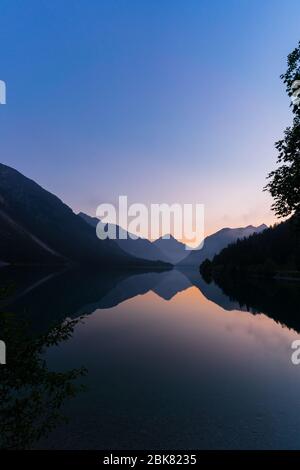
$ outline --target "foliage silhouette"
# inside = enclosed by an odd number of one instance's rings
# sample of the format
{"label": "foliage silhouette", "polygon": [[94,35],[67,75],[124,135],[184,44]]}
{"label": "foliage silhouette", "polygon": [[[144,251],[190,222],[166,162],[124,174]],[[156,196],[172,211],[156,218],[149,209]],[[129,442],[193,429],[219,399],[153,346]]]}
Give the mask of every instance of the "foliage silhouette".
{"label": "foliage silhouette", "polygon": [[240,240],[224,249],[214,257],[211,263],[204,262],[200,267],[200,271],[204,277],[210,276],[217,277],[220,273],[224,274],[235,275],[250,274],[263,277],[271,277],[276,275],[280,275],[286,277],[299,277],[300,265],[300,241],[298,232],[295,229],[295,221],[294,218],[272,227],[259,234],[255,234],[246,239]]}
{"label": "foliage silhouette", "polygon": [[[286,128],[283,139],[276,142],[275,146],[278,151],[278,158],[277,162],[281,165],[277,169],[271,172],[268,177],[270,180],[265,189],[269,191],[274,199],[273,209],[279,217],[283,217],[295,214],[299,224],[300,210],[300,106],[292,102],[291,105],[294,116],[292,126]],[[288,67],[286,73],[281,76],[286,87],[287,94],[291,97],[295,91],[295,82],[300,79],[300,41],[298,47],[288,55]]]}
{"label": "foliage silhouette", "polygon": [[84,388],[78,379],[86,373],[85,367],[62,372],[49,371],[43,354],[48,347],[57,345],[71,337],[75,326],[83,319],[67,320],[60,324],[51,327],[46,333],[33,337],[28,326],[20,323],[14,314],[0,313],[1,339],[5,341],[7,349],[7,365],[0,365],[0,449],[30,449],[40,439],[52,431],[57,425],[66,420],[61,409],[66,400],[73,397]]}

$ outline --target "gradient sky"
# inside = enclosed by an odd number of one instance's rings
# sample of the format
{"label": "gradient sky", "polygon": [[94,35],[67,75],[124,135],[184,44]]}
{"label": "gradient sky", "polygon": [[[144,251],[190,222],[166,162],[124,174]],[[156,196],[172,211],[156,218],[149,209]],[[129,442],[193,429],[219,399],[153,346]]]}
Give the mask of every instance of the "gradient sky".
{"label": "gradient sky", "polygon": [[286,56],[297,44],[300,37],[300,4],[299,0],[130,0],[19,0],[1,0],[0,17],[0,39],[1,47],[0,78],[7,83],[7,105],[0,107],[0,137],[1,161],[17,169],[60,197],[76,211],[82,210],[93,215],[100,202],[116,202],[120,194],[128,194],[129,202],[156,203],[204,203],[206,210],[206,235],[226,226],[232,227],[273,222],[270,196],[262,191],[267,173],[275,167],[276,154],[274,145],[291,121],[289,102],[279,76],[286,68]]}

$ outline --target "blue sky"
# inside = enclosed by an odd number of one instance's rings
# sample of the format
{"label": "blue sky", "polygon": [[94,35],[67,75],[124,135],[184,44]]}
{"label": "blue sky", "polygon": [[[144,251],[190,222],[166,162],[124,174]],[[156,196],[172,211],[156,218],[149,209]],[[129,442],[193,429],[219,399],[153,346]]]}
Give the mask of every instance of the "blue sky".
{"label": "blue sky", "polygon": [[206,234],[226,226],[270,223],[275,219],[270,210],[271,198],[262,191],[267,173],[275,167],[274,141],[280,139],[284,129],[291,121],[289,101],[278,75],[285,70],[287,54],[296,46],[300,38],[300,2],[295,0],[221,0],[213,2],[206,0],[79,0],[26,0],[1,0],[0,42],[1,46],[0,78],[7,83],[7,104],[0,107],[0,138],[1,162],[14,167],[60,197],[76,211],[83,210],[93,215],[100,202],[116,202],[119,194],[127,194],[130,202],[204,203],[206,208]]}

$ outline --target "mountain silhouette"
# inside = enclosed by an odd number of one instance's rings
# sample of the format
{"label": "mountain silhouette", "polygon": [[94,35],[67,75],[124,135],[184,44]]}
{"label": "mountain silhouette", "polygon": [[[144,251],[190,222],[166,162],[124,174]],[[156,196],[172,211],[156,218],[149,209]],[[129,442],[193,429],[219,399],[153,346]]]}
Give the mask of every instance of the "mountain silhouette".
{"label": "mountain silhouette", "polygon": [[[20,321],[31,324],[33,329],[46,330],[54,323],[62,321],[66,318],[75,318],[93,313],[97,309],[111,308],[125,301],[138,295],[142,295],[157,288],[159,284],[164,283],[169,278],[164,275],[170,271],[142,271],[142,267],[137,271],[131,270],[112,270],[102,273],[96,270],[77,268],[66,268],[62,270],[52,271],[47,267],[31,269],[10,266],[0,269],[0,285],[10,293],[0,302],[0,311],[8,311],[17,314]],[[165,298],[170,298],[169,291],[165,284],[159,295]],[[186,287],[187,280],[181,275]],[[9,292],[10,285],[15,287]],[[170,279],[173,283],[173,275]],[[177,292],[173,290],[173,296]]]}
{"label": "mountain silhouette", "polygon": [[72,263],[88,265],[99,265],[108,267],[116,265],[131,266],[151,265],[153,267],[159,264],[135,258],[126,253],[112,240],[99,240],[96,235],[95,230],[58,198],[34,182],[17,171],[0,163],[0,261],[11,264],[53,264],[68,264]]}
{"label": "mountain silhouette", "polygon": [[224,228],[209,236],[204,239],[204,244],[202,249],[196,250],[191,251],[186,258],[182,260],[179,264],[179,266],[195,266],[199,267],[202,262],[206,259],[211,259],[224,248],[230,244],[233,243],[239,239],[242,239],[248,237],[254,233],[259,233],[263,231],[268,228],[265,224],[263,224],[257,227],[250,225],[246,227],[234,228]]}
{"label": "mountain silhouette", "polygon": [[5,267],[0,270],[0,285],[7,290],[11,286],[18,286],[0,303],[0,310],[14,313],[20,321],[30,325],[31,329],[36,332],[46,331],[52,325],[63,321],[67,318],[77,318],[82,315],[92,314],[96,309],[112,308],[123,302],[136,296],[145,294],[151,291],[166,301],[170,301],[176,294],[194,286],[209,300],[223,308],[225,313],[233,310],[248,311],[254,314],[259,313],[264,313],[275,320],[300,332],[300,321],[297,314],[300,298],[299,283],[258,279],[234,279],[226,278],[207,283],[199,274],[199,270],[191,268],[183,270],[173,269],[173,270],[146,272],[127,270],[113,270],[102,273],[88,269],[66,269],[59,271],[50,271],[47,267],[32,269],[13,267]]}
{"label": "mountain silhouette", "polygon": [[[125,230],[117,225],[115,225],[117,239],[116,237],[115,243],[125,252],[130,255],[135,257],[153,261],[161,261],[169,263],[173,261],[153,243],[146,239],[138,237],[132,238],[130,233],[125,231]],[[92,217],[82,212],[77,214],[91,226],[95,229],[97,225],[102,222],[96,217]],[[102,223],[103,227],[107,230],[109,225],[114,225],[112,224],[106,224]],[[126,238],[120,238],[119,234],[126,235]]]}
{"label": "mountain silhouette", "polygon": [[227,246],[210,261],[204,261],[199,268],[205,277],[211,275],[218,276],[217,272],[221,275],[241,276],[245,275],[265,277],[299,278],[300,264],[300,241],[297,217],[291,217],[283,222],[276,224],[260,233],[253,234],[249,237]]}
{"label": "mountain silhouette", "polygon": [[161,252],[162,252],[166,255],[170,262],[176,264],[186,258],[189,253],[184,243],[180,242],[171,235],[165,235],[159,238],[153,242],[155,246],[159,248]]}

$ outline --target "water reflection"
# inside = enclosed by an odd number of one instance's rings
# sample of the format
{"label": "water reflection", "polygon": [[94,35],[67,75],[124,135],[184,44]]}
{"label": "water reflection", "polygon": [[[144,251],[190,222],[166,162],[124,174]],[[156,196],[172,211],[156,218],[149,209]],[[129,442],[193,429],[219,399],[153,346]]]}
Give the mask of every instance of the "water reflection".
{"label": "water reflection", "polygon": [[104,274],[92,271],[68,270],[57,272],[42,271],[38,269],[29,271],[20,269],[5,268],[0,270],[0,285],[7,288],[14,286],[9,297],[4,301],[0,301],[0,309],[7,308],[18,314],[18,318],[29,319],[33,326],[39,330],[46,328],[54,322],[63,321],[66,317],[75,318],[83,314],[91,314],[97,309],[110,308],[138,295],[143,295],[149,291],[153,292],[163,299],[170,300],[178,293],[194,286],[210,301],[214,302],[225,310],[233,310],[248,311],[254,313],[264,313],[279,322],[300,332],[300,290],[298,281],[281,281],[261,279],[233,279],[226,277],[215,282],[208,282],[203,279],[197,270],[192,269],[183,271],[176,270],[141,273],[126,271],[119,272],[109,271]]}
{"label": "water reflection", "polygon": [[[264,313],[279,322],[300,332],[300,281],[285,280],[248,278],[234,279],[227,277],[218,279],[218,286],[226,297],[232,302],[237,303],[239,310],[245,309],[254,313]],[[221,303],[220,304],[223,308],[227,308]]]}
{"label": "water reflection", "polygon": [[43,355],[46,349],[52,346],[57,346],[71,337],[74,329],[80,320],[67,320],[60,324],[53,327],[43,334],[33,335],[29,324],[21,322],[15,315],[1,312],[0,317],[0,323],[1,339],[7,344],[7,364],[0,367],[0,449],[27,449],[54,430],[65,418],[62,409],[68,399],[75,397],[78,392],[82,390],[82,386],[76,381],[86,373],[84,367],[58,372],[49,369]]}
{"label": "water reflection", "polygon": [[[91,449],[236,448],[297,448],[300,429],[300,370],[290,362],[291,341],[299,336],[300,324],[297,319],[299,304],[299,288],[297,284],[247,281],[232,284],[228,279],[219,284],[205,282],[196,271],[181,272],[175,269],[167,272],[130,273],[97,273],[74,271],[55,273],[31,271],[0,270],[1,285],[14,287],[1,306],[1,310],[13,312],[18,321],[33,323],[34,327],[30,334],[43,337],[53,323],[60,324],[68,317],[76,319],[82,314],[86,315],[84,324],[78,324],[72,333],[72,339],[55,347],[48,347],[46,356],[49,370],[59,370],[62,374],[83,364],[89,371],[84,380],[86,391],[71,400],[64,400],[63,412],[70,418],[69,423],[58,426],[32,447],[39,448]],[[42,399],[45,392],[41,387]]]}

